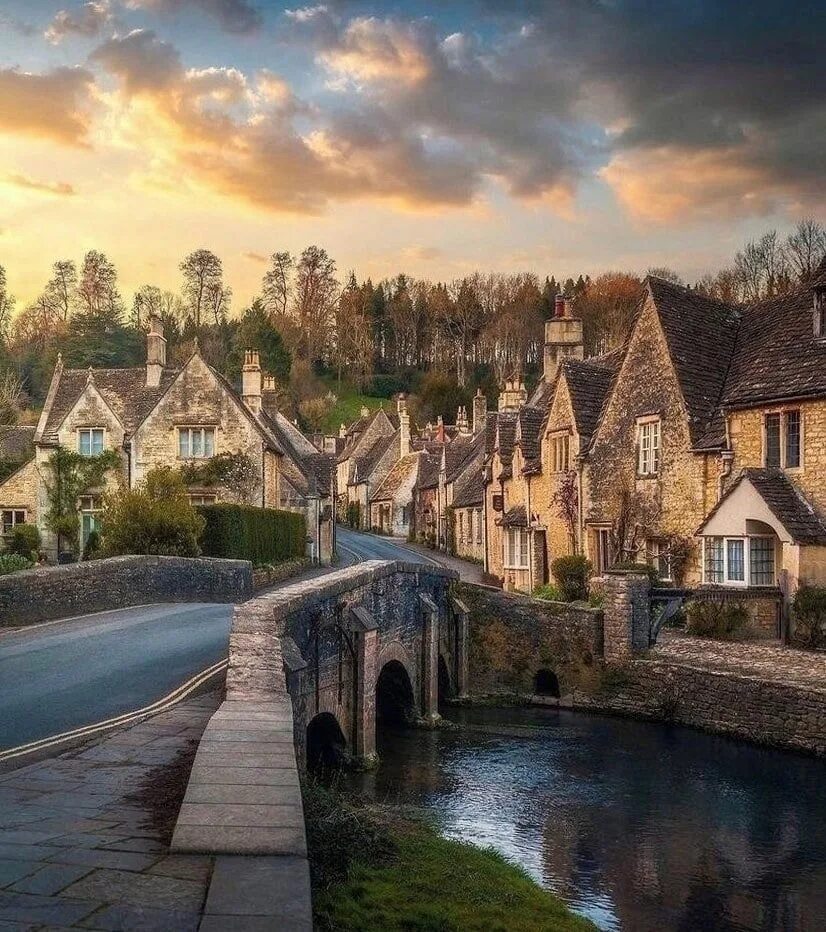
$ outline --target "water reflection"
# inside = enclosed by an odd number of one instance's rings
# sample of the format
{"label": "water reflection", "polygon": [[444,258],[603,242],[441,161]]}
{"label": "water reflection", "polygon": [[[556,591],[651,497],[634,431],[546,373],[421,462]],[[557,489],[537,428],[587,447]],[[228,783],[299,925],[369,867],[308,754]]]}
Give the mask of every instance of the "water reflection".
{"label": "water reflection", "polygon": [[463,726],[460,732],[397,731],[380,742],[382,765],[376,773],[352,776],[355,786],[373,798],[426,810],[446,835],[493,846],[524,866],[536,878],[605,930],[761,930],[826,930],[826,764],[800,756],[765,750],[679,728],[538,709],[470,709],[449,713]]}

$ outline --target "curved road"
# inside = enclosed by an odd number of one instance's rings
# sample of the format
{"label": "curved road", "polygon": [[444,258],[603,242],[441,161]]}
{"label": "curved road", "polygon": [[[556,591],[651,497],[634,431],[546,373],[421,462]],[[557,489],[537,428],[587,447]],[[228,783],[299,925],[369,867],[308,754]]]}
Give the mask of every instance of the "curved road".
{"label": "curved road", "polygon": [[[226,657],[233,605],[222,604],[160,604],[111,611],[0,633],[0,752],[145,707],[167,695],[206,668]],[[370,559],[399,559],[411,562],[437,562],[389,540],[338,528],[341,565],[350,565]]]}

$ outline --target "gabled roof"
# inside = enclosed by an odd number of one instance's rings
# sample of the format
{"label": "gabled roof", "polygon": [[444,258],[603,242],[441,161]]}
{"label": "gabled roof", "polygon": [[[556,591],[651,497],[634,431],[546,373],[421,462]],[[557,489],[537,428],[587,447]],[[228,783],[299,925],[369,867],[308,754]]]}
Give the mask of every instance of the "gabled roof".
{"label": "gabled roof", "polygon": [[775,517],[786,530],[794,542],[805,545],[826,545],[826,526],[816,514],[811,506],[795,487],[786,474],[780,469],[749,469],[744,470],[710,512],[696,533],[700,534],[729,498],[744,481],[749,481]]}
{"label": "gabled roof", "polygon": [[453,502],[454,507],[470,507],[482,504],[484,497],[484,484],[483,469],[485,457],[485,434],[481,432],[474,440],[471,455],[467,457],[454,481]]}
{"label": "gabled roof", "polygon": [[719,405],[737,335],[740,312],[731,306],[686,288],[655,277],[648,277],[647,286],[658,314],[688,413],[690,435],[694,444],[702,438]]}
{"label": "gabled roof", "polygon": [[334,467],[334,458],[330,455],[322,453],[279,411],[272,409],[262,410],[258,420],[277,447],[293,465],[291,469],[282,462],[282,468],[291,484],[303,495],[312,494],[329,495],[332,485],[332,474]]}
{"label": "gabled roof", "polygon": [[399,443],[398,432],[392,434],[380,436],[367,450],[357,453],[352,457],[355,465],[357,479],[359,483],[367,481],[375,468],[391,445]]}
{"label": "gabled roof", "polygon": [[[131,434],[157,404],[181,370],[177,369],[164,369],[158,387],[146,387],[146,367],[121,369],[91,369],[93,384],[111,410],[122,424],[127,435]],[[42,443],[55,443],[60,426],[68,415],[86,388],[90,369],[62,369],[43,432]]]}
{"label": "gabled roof", "polygon": [[417,489],[428,489],[438,487],[441,462],[441,454],[422,452],[419,467],[419,471],[416,486]]}
{"label": "gabled roof", "polygon": [[580,438],[580,450],[587,449],[596,430],[608,399],[609,394],[623,357],[623,351],[619,349],[600,357],[593,357],[586,360],[567,359],[563,362],[562,370],[569,392],[577,432]]}
{"label": "gabled roof", "polygon": [[826,394],[826,342],[813,338],[813,293],[809,286],[778,298],[749,306],[745,309],[722,399],[724,406],[747,406],[758,402]]}
{"label": "gabled roof", "polygon": [[415,452],[400,459],[395,463],[371,498],[372,502],[392,500],[401,488],[417,471],[420,458],[426,454]]}
{"label": "gabled roof", "polygon": [[0,460],[15,462],[23,462],[33,457],[34,453],[34,438],[36,427],[20,425],[0,426]]}
{"label": "gabled roof", "polygon": [[545,415],[545,410],[527,405],[519,409],[518,416],[518,440],[526,465],[533,466],[540,459],[541,441],[541,429]]}

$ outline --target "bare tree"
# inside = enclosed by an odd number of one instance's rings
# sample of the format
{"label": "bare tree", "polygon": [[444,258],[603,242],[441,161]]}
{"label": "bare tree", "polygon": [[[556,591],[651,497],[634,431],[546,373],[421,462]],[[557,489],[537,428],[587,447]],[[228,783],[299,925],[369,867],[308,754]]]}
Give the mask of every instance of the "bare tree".
{"label": "bare tree", "polygon": [[224,304],[223,270],[220,258],[209,250],[201,248],[191,253],[181,262],[179,267],[184,276],[183,294],[190,317],[195,327],[200,329],[205,314],[220,312]]}
{"label": "bare tree", "polygon": [[15,304],[15,298],[9,293],[7,285],[7,278],[5,268],[0,264],[0,338],[5,339],[8,334],[11,323],[11,318]]}
{"label": "bare tree", "polygon": [[310,245],[303,251],[297,264],[293,304],[295,318],[300,331],[301,339],[300,349],[310,362],[323,358],[325,351],[331,346],[331,331],[337,298],[338,282],[335,277],[336,265],[324,249]]}
{"label": "bare tree", "polygon": [[788,237],[786,241],[786,247],[789,262],[795,274],[800,282],[806,282],[814,273],[826,252],[826,230],[823,225],[811,218],[804,218],[798,222],[794,230]]}
{"label": "bare tree", "polygon": [[553,496],[552,501],[556,507],[558,516],[562,519],[565,525],[569,540],[570,552],[575,555],[578,551],[579,505],[578,476],[576,471],[572,470],[565,473]]}
{"label": "bare tree", "polygon": [[75,262],[71,260],[59,260],[53,264],[53,274],[46,286],[45,294],[60,320],[65,322],[68,318],[76,298],[76,294],[78,286],[78,275]]}
{"label": "bare tree", "polygon": [[264,307],[271,316],[278,318],[284,318],[287,314],[291,293],[291,284],[290,279],[294,264],[293,258],[289,252],[277,252],[271,255],[271,267],[265,274],[262,281],[262,290],[261,299]]}
{"label": "bare tree", "polygon": [[84,257],[76,293],[78,307],[81,311],[98,314],[106,312],[117,315],[123,310],[121,297],[117,287],[117,272],[113,264],[104,253],[92,249]]}
{"label": "bare tree", "polygon": [[23,385],[16,373],[10,370],[5,370],[0,375],[0,425],[4,426],[16,424],[19,417],[23,393]]}

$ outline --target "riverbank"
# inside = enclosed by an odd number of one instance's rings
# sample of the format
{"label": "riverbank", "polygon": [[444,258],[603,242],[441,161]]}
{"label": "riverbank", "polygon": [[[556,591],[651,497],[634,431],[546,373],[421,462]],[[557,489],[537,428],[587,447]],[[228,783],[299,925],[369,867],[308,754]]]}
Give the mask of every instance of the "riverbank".
{"label": "riverbank", "polygon": [[360,804],[343,792],[331,791],[310,780],[303,788],[313,893],[315,927],[323,932],[371,929],[399,932],[415,929],[424,932],[488,932],[492,930],[523,930],[527,932],[590,932],[596,928],[588,921],[573,914],[559,899],[538,885],[524,871],[497,852],[443,837],[427,824],[403,817],[397,809]]}

